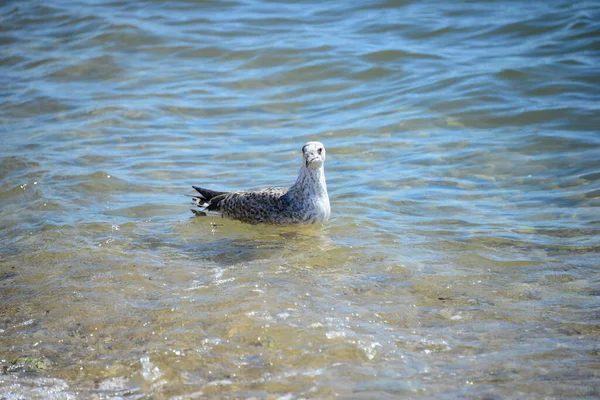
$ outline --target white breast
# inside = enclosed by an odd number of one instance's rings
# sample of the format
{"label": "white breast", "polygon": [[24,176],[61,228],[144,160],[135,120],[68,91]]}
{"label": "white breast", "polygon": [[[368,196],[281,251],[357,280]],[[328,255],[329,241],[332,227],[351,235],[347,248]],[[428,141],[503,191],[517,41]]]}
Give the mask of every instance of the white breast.
{"label": "white breast", "polygon": [[317,221],[322,222],[329,220],[331,212],[330,207],[329,199],[327,195],[326,196],[322,196],[316,199],[315,204],[316,211],[317,215]]}

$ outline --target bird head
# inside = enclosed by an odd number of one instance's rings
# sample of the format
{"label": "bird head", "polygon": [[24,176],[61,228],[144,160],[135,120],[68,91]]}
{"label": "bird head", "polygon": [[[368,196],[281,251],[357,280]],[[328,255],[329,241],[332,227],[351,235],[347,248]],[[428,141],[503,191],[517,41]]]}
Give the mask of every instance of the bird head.
{"label": "bird head", "polygon": [[302,150],[304,161],[305,166],[312,169],[319,168],[323,166],[326,158],[326,151],[322,143],[313,141],[307,143],[303,146]]}

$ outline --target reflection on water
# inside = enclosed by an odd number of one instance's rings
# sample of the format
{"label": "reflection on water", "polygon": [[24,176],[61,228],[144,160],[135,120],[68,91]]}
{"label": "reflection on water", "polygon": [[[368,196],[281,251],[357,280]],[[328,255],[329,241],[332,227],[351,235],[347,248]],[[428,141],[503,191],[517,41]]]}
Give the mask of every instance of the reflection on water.
{"label": "reflection on water", "polygon": [[[387,1],[312,4],[281,2],[48,2],[3,3],[0,62],[2,141],[0,149],[0,397],[5,398],[356,398],[598,398],[598,291],[600,152],[597,73],[600,8],[592,3],[453,2],[446,5]],[[212,217],[194,217],[188,209],[192,183],[221,190],[290,185],[300,169],[300,146],[308,140],[324,141],[329,153],[326,169],[332,209],[331,223],[321,227],[252,226]]]}

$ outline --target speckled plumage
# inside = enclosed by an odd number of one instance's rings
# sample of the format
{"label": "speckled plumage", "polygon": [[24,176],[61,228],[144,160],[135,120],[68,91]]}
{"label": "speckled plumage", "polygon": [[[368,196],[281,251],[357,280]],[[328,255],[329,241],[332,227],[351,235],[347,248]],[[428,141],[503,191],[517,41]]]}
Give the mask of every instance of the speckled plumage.
{"label": "speckled plumage", "polygon": [[[267,188],[255,190],[232,192],[219,192],[193,186],[200,194],[193,197],[193,202],[204,211],[215,212],[226,218],[234,219],[253,224],[263,223],[281,225],[293,225],[322,223],[327,221],[330,216],[330,207],[324,171],[324,162],[326,158],[325,147],[319,142],[308,142],[302,147],[303,159],[303,164],[295,184],[288,188]],[[198,210],[191,210],[198,214]]]}

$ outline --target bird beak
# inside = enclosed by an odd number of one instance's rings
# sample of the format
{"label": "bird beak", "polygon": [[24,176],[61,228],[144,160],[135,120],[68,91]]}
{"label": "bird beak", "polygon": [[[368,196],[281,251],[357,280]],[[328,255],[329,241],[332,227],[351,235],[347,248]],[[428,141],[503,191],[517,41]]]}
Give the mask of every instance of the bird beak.
{"label": "bird beak", "polygon": [[314,161],[318,159],[318,157],[316,156],[308,156],[306,159],[306,167],[310,167],[308,166]]}

